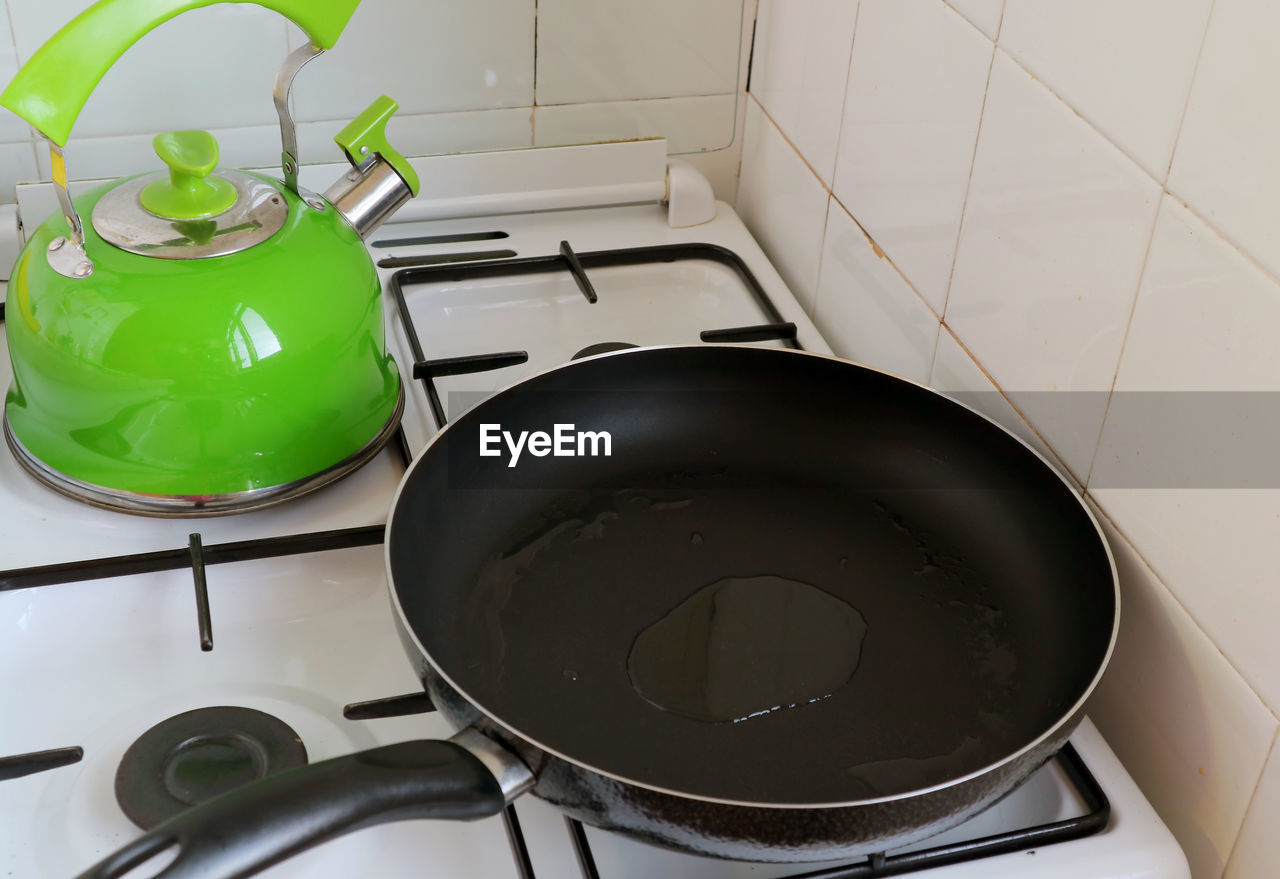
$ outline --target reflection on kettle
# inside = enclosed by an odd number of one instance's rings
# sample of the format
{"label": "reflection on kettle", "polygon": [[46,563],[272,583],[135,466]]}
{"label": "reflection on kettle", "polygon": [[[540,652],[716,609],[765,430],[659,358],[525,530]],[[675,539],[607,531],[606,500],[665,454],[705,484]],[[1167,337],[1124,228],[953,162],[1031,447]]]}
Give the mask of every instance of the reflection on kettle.
{"label": "reflection on kettle", "polygon": [[250,368],[264,360],[279,353],[282,349],[281,343],[263,318],[253,309],[245,304],[237,313],[235,322],[231,324],[228,341],[233,357],[237,359],[243,367]]}

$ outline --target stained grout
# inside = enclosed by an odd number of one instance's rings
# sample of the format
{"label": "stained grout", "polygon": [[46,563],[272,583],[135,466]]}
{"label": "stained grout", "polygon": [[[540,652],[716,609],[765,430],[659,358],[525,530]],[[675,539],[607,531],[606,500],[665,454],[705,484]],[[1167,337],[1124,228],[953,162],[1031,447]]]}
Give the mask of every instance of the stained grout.
{"label": "stained grout", "polygon": [[963,341],[953,328],[941,321],[940,327],[946,330],[952,338],[1022,421],[1051,454],[1061,467],[1078,486],[1082,493],[1087,492],[1084,485],[1058,453],[1010,396],[1006,389],[1001,386],[982,363]]}
{"label": "stained grout", "polygon": [[884,259],[894,270],[897,275],[920,300],[932,315],[941,322],[941,318],[938,314],[887,253],[879,245],[847,207],[817,173],[808,160],[776,122],[754,93],[748,93],[749,96],[777,133],[803,163],[827,195],[829,200],[839,206],[875,248],[878,256]]}

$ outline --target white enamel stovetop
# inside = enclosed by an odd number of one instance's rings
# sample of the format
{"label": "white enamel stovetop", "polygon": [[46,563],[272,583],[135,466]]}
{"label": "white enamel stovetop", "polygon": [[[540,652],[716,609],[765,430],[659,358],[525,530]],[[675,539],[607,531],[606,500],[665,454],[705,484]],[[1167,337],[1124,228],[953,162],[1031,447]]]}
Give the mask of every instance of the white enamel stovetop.
{"label": "white enamel stovetop", "polygon": [[[0,757],[69,746],[84,747],[84,759],[72,765],[0,783],[0,875],[26,879],[72,876],[140,832],[119,811],[112,788],[117,764],[128,745],[156,722],[185,710],[223,703],[257,708],[283,719],[300,734],[313,761],[378,744],[450,733],[434,714],[356,722],[342,718],[343,705],[411,692],[419,688],[394,634],[379,545],[212,566],[207,570],[215,649],[203,653],[198,642],[191,572],[178,570],[0,592]],[[731,272],[718,264],[698,262],[592,273],[602,301],[589,307],[567,274],[492,280],[468,286],[450,282],[406,288],[406,297],[427,358],[528,349],[528,365],[439,382],[446,405],[456,409],[528,372],[552,366],[592,342],[677,343],[696,341],[697,330],[765,323]],[[23,474],[8,454],[0,454],[0,570],[184,547],[195,530],[206,547],[226,542],[383,523],[403,466],[394,452],[387,451],[346,481],[273,510],[219,519],[165,521],[98,511],[50,493]],[[374,241],[501,231],[506,239],[373,247],[377,259],[510,248],[520,256],[554,255],[562,239],[581,251],[685,241],[720,243],[741,255],[807,349],[827,350],[818,333],[730,208],[722,203],[712,224],[671,230],[664,206],[654,204],[391,224]],[[1186,863],[1168,833],[1090,722],[1072,740],[1112,801],[1112,824],[1099,836],[918,874],[929,879],[1185,879]],[[334,842],[273,868],[265,876],[317,879],[354,876],[495,879],[519,876],[500,818],[468,824],[413,822],[376,828]],[[596,831],[587,831],[602,879],[674,876],[713,879],[788,876],[815,869],[726,863],[673,854]],[[968,838],[1072,816],[1083,809],[1056,767],[1048,766],[1007,799],[946,838]],[[537,879],[574,879],[581,875],[559,814],[527,797],[516,805]],[[404,426],[410,449],[417,449],[435,429],[419,384],[412,383]],[[388,302],[392,344],[405,376],[413,366],[399,318]],[[0,367],[0,382],[8,382],[7,357]]]}

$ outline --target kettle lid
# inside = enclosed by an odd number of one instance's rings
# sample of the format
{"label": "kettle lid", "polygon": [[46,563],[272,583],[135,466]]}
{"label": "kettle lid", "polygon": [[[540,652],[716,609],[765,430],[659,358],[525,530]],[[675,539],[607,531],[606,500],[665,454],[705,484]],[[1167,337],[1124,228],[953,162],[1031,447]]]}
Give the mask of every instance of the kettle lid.
{"label": "kettle lid", "polygon": [[103,196],[92,210],[92,225],[104,240],[128,252],[164,259],[196,259],[228,255],[248,249],[272,237],[282,228],[289,212],[286,197],[266,180],[238,171],[216,171],[219,153],[216,139],[208,132],[193,130],[158,134],[152,144],[169,169],[127,180]]}

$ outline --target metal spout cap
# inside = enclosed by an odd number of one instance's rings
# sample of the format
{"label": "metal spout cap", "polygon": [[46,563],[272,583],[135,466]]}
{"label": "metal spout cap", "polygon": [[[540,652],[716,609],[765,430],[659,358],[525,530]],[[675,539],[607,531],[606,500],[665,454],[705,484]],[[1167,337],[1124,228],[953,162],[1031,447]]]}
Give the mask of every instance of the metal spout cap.
{"label": "metal spout cap", "polygon": [[324,196],[362,238],[367,240],[383,223],[413,196],[413,191],[391,164],[378,156],[361,166],[352,168],[325,192]]}

